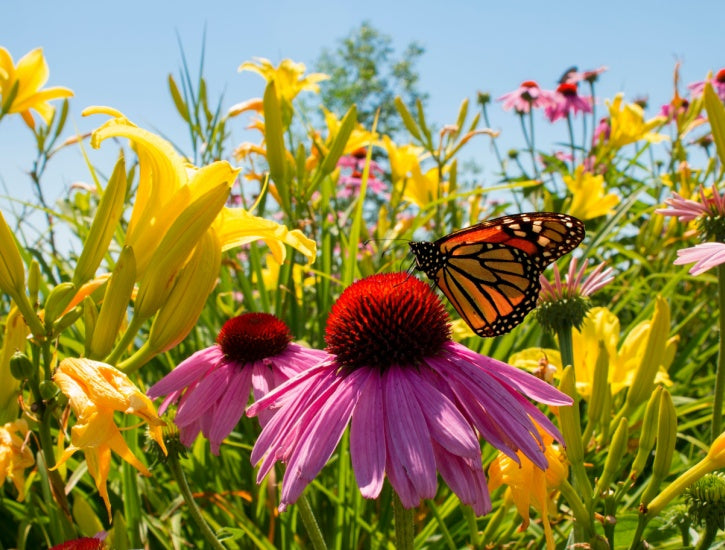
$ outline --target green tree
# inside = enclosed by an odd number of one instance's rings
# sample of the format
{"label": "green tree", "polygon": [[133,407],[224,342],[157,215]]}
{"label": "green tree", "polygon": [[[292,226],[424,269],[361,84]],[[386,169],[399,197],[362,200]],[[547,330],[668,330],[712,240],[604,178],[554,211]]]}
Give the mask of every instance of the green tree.
{"label": "green tree", "polygon": [[380,32],[365,20],[344,38],[340,39],[335,50],[324,49],[316,63],[315,70],[328,74],[330,79],[321,83],[321,99],[324,106],[339,116],[343,115],[354,102],[358,109],[358,120],[367,128],[371,127],[376,110],[381,109],[377,129],[382,132],[394,136],[403,126],[394,104],[394,98],[398,95],[409,108],[414,108],[417,98],[425,103],[428,95],[418,89],[419,75],[414,65],[426,50],[416,42],[410,42],[400,56],[396,54],[391,37]]}

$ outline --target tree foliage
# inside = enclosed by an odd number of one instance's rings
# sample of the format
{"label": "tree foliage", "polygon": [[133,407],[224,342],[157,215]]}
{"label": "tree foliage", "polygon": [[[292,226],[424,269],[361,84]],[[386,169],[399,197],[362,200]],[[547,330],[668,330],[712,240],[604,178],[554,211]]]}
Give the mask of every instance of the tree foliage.
{"label": "tree foliage", "polygon": [[339,41],[334,50],[324,49],[316,63],[315,69],[329,75],[330,79],[321,84],[321,103],[341,117],[353,102],[357,105],[359,121],[367,128],[371,127],[376,111],[381,109],[377,129],[383,133],[395,135],[403,128],[394,104],[395,97],[399,96],[408,107],[412,109],[419,98],[424,104],[428,96],[418,88],[420,76],[416,69],[416,63],[426,50],[417,42],[408,43],[401,55],[396,54],[392,38],[376,29],[366,20]]}

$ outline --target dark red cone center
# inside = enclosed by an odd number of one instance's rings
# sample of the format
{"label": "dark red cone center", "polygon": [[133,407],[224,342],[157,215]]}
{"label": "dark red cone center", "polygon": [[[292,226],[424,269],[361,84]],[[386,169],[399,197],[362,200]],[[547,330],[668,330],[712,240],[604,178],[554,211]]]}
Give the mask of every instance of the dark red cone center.
{"label": "dark red cone center", "polygon": [[368,366],[384,369],[392,365],[417,365],[423,358],[437,354],[442,345],[451,338],[448,316],[441,301],[427,284],[412,276],[404,273],[374,275],[358,281],[346,289],[333,306],[327,322],[326,335],[327,350],[336,356],[341,365],[352,367]]}
{"label": "dark red cone center", "polygon": [[246,313],[228,320],[221,329],[217,337],[217,342],[221,347],[225,357],[236,362],[243,363],[253,362],[276,355],[284,351],[292,339],[289,329],[285,323],[273,315],[266,313]]}

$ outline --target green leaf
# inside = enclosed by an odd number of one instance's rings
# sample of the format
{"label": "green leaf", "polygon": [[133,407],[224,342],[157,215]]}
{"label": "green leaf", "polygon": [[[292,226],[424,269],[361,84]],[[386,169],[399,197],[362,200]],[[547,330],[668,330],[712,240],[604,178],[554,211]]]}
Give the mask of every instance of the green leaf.
{"label": "green leaf", "polygon": [[333,171],[344,151],[345,146],[354,128],[357,121],[357,110],[354,104],[347,112],[341,122],[339,130],[331,146],[329,151],[320,168],[320,174],[324,177]]}
{"label": "green leaf", "polygon": [[284,130],[282,122],[282,113],[274,81],[270,81],[264,92],[263,103],[265,126],[265,140],[267,148],[267,161],[269,165],[271,178],[276,185],[282,201],[282,206],[286,213],[290,211],[289,185],[286,179],[286,150],[284,144]]}
{"label": "green leaf", "polygon": [[704,102],[711,128],[714,142],[715,142],[721,165],[721,173],[725,164],[725,107],[714,90],[711,83],[707,82],[705,86],[704,95]]}

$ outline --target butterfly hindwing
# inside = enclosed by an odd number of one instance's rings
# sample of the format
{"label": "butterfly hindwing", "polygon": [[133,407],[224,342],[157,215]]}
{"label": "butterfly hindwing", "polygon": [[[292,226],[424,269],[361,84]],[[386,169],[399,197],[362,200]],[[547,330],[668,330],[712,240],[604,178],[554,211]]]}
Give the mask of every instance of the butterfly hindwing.
{"label": "butterfly hindwing", "polygon": [[545,267],[577,246],[584,237],[583,224],[574,217],[555,213],[528,213],[494,219],[452,233],[433,242],[412,242],[410,246],[416,258],[417,268],[425,272],[443,292],[460,315],[479,336],[487,337],[505,333],[520,323],[528,312],[535,307],[540,288],[539,277]]}

